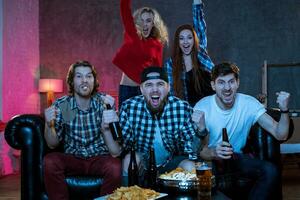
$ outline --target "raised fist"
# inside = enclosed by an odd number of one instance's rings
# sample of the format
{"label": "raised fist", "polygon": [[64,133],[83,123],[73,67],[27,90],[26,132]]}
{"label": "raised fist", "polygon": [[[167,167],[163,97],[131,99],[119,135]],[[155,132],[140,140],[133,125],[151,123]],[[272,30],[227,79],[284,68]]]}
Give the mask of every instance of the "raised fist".
{"label": "raised fist", "polygon": [[283,91],[278,92],[276,93],[277,97],[277,98],[276,102],[278,103],[280,110],[284,111],[288,110],[289,106],[288,105],[289,103],[290,93]]}

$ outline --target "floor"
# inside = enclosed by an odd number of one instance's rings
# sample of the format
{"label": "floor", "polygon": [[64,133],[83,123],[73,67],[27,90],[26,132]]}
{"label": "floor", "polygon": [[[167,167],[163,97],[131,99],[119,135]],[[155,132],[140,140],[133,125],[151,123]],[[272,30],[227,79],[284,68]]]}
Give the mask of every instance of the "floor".
{"label": "floor", "polygon": [[[300,156],[296,155],[298,156],[288,156],[287,158],[283,158],[283,193],[284,200],[300,200],[300,164],[299,166],[300,160]],[[19,200],[20,198],[20,175],[16,174],[18,175],[11,175],[0,178],[0,200]]]}

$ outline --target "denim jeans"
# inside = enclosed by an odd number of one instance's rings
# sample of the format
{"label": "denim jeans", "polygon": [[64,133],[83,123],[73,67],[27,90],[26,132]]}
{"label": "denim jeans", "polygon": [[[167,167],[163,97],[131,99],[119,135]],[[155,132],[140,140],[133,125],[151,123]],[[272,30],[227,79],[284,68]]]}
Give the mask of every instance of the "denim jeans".
{"label": "denim jeans", "polygon": [[140,87],[138,86],[133,86],[119,85],[119,108],[121,107],[122,103],[126,100],[130,98],[141,94],[140,89]]}
{"label": "denim jeans", "polygon": [[[240,154],[236,154],[235,160],[231,160],[231,164],[233,171],[231,171],[231,175],[235,177],[233,177],[226,179],[226,174],[219,174],[218,169],[214,169],[218,171],[216,171],[217,180],[224,179],[228,181],[237,181],[240,179],[250,179],[253,184],[247,199],[254,200],[282,199],[280,193],[281,189],[279,185],[280,179],[280,173],[278,168],[274,164],[270,162],[257,159],[252,157],[248,155]],[[237,187],[237,183],[228,183],[235,187],[228,190],[223,192],[230,196],[234,199],[235,196],[241,194],[241,193]]]}

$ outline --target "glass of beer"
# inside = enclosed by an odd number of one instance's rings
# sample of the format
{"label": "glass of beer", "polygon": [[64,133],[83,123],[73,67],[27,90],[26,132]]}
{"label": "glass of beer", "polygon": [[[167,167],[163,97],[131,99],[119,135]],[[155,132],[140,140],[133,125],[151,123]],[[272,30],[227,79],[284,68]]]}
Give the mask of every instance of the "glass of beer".
{"label": "glass of beer", "polygon": [[197,190],[198,196],[198,200],[211,200],[212,179],[212,168],[208,166],[205,162],[202,162],[198,167],[197,165],[196,171],[198,182],[198,192]]}

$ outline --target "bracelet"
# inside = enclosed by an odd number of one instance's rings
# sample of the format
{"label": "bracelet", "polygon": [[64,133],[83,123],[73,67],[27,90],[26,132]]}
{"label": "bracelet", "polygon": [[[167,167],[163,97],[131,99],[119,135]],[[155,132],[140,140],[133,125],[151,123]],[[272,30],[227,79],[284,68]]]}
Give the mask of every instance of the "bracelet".
{"label": "bracelet", "polygon": [[280,112],[283,113],[289,113],[289,109],[285,110],[284,111],[280,109]]}

